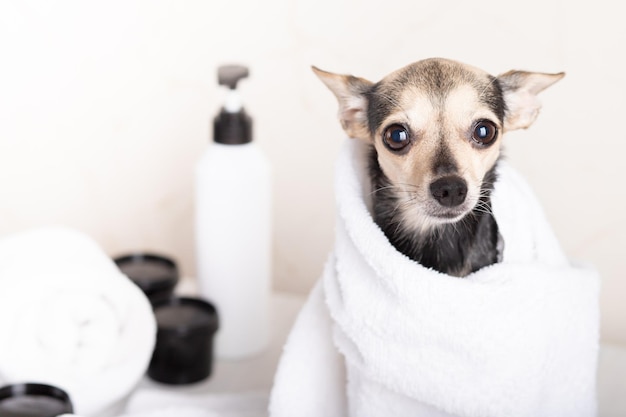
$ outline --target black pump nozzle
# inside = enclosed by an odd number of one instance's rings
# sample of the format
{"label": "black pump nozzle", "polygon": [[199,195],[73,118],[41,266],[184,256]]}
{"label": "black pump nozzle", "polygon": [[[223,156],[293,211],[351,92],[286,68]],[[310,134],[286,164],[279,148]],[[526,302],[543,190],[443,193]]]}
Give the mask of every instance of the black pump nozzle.
{"label": "black pump nozzle", "polygon": [[214,141],[218,143],[231,145],[244,144],[248,143],[252,141],[252,120],[242,107],[241,100],[238,91],[236,91],[237,84],[240,80],[249,76],[249,71],[247,67],[239,65],[225,65],[218,68],[218,84],[229,87],[226,103],[214,120]]}
{"label": "black pump nozzle", "polygon": [[219,85],[227,86],[231,89],[236,89],[238,81],[249,76],[249,72],[248,68],[240,65],[225,65],[218,68],[218,81]]}

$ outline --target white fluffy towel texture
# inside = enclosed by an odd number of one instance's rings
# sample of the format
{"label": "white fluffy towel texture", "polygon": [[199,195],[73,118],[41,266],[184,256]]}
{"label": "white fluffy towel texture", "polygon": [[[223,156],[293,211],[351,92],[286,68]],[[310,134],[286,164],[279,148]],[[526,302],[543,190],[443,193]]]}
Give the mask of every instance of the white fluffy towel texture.
{"label": "white fluffy towel texture", "polygon": [[599,335],[599,277],[591,267],[572,265],[564,255],[533,193],[518,173],[505,163],[500,163],[493,198],[493,210],[505,243],[503,262],[484,268],[462,280],[425,268],[396,251],[374,222],[368,208],[369,191],[366,185],[366,145],[352,139],[342,148],[336,168],[337,225],[335,246],[322,277],[303,308],[286,343],[276,376],[270,404],[270,417],[406,417],[429,416],[498,417],[588,417],[596,415],[595,382]]}
{"label": "white fluffy towel texture", "polygon": [[156,335],[156,325],[150,304],[141,290],[122,274],[113,262],[90,237],[74,230],[63,228],[45,228],[21,233],[0,240],[0,383],[40,382],[54,385],[68,391],[77,413],[85,417],[99,416],[130,393],[144,374],[152,354]]}

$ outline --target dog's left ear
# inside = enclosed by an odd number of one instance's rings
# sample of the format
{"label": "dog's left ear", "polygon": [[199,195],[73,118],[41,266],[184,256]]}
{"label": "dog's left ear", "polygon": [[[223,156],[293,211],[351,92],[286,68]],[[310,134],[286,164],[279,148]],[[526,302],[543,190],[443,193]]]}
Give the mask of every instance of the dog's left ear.
{"label": "dog's left ear", "polygon": [[504,99],[507,109],[505,113],[504,130],[507,131],[525,128],[529,127],[535,120],[541,107],[541,104],[536,95],[565,76],[563,72],[554,74],[519,71],[513,70],[500,75],[497,78],[502,88]]}
{"label": "dog's left ear", "polygon": [[331,90],[338,100],[339,106],[339,110],[338,115],[342,126],[344,130],[350,137],[365,140],[369,140],[370,134],[367,116],[367,109],[368,105],[367,92],[370,90],[373,83],[367,80],[349,75],[343,75],[327,72],[312,66],[314,72],[327,87]]}

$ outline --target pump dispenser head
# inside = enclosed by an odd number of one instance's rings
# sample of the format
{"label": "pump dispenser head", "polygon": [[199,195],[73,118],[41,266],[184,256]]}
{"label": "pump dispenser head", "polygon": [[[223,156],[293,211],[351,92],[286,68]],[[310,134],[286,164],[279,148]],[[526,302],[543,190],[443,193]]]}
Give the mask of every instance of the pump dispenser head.
{"label": "pump dispenser head", "polygon": [[249,71],[247,67],[239,65],[225,65],[218,68],[218,84],[229,88],[226,98],[225,103],[220,112],[214,119],[214,141],[218,143],[235,145],[248,143],[252,141],[252,119],[248,116],[243,108],[241,98],[237,89],[238,81],[249,76]]}
{"label": "pump dispenser head", "polygon": [[238,81],[249,76],[249,72],[248,68],[243,66],[237,65],[225,65],[218,68],[218,81],[219,85],[223,85],[227,86],[231,89],[236,89]]}

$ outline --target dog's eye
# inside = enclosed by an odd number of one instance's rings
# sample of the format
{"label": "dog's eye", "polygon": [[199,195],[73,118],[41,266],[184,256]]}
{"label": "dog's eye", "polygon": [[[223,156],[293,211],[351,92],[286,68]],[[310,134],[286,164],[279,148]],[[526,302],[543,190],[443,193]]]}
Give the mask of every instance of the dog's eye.
{"label": "dog's eye", "polygon": [[400,150],[409,144],[410,140],[409,134],[406,128],[401,125],[397,124],[393,124],[386,129],[383,135],[383,140],[386,145],[393,150]]}
{"label": "dog's eye", "polygon": [[498,131],[496,125],[492,122],[488,120],[479,120],[474,126],[472,134],[472,139],[476,142],[481,145],[489,145],[494,141],[497,136]]}

